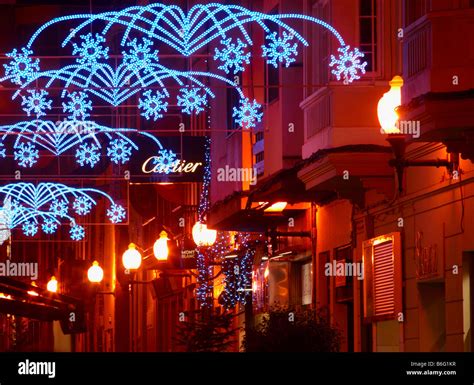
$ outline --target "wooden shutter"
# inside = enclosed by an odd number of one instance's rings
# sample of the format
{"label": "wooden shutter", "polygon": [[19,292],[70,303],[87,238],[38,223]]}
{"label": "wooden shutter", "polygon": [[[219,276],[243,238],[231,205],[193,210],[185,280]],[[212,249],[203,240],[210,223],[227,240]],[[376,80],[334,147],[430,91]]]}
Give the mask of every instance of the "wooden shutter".
{"label": "wooden shutter", "polygon": [[364,317],[370,318],[374,321],[385,319],[394,319],[402,309],[402,280],[401,263],[402,259],[401,250],[400,237],[399,233],[392,233],[380,237],[374,238],[364,242],[363,248],[364,270]]}
{"label": "wooden shutter", "polygon": [[373,246],[373,278],[374,296],[373,300],[374,316],[393,314],[395,309],[395,293],[394,270],[393,240],[389,240]]}

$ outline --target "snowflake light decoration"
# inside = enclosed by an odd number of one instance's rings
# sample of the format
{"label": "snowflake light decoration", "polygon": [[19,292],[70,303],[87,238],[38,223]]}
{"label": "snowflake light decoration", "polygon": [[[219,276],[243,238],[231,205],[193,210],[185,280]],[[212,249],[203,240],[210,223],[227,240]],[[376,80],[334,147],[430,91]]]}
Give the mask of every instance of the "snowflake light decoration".
{"label": "snowflake light decoration", "polygon": [[143,39],[142,43],[138,43],[136,37],[130,42],[126,44],[131,49],[128,51],[122,51],[123,57],[123,61],[128,67],[132,71],[138,71],[142,70],[146,73],[152,72],[150,65],[158,62],[158,50],[151,51],[151,47],[153,46],[153,42],[148,39]]}
{"label": "snowflake light decoration", "polygon": [[139,98],[139,107],[142,111],[142,115],[148,120],[153,117],[154,122],[155,121],[163,117],[162,111],[167,112],[168,102],[163,101],[165,95],[158,91],[153,94],[151,89],[143,93],[143,98]]}
{"label": "snowflake light decoration", "polygon": [[51,110],[51,106],[52,100],[47,100],[45,96],[48,96],[48,92],[44,90],[38,92],[35,90],[27,90],[28,96],[22,96],[22,104],[23,110],[28,114],[26,115],[31,116],[33,112],[37,118],[39,118],[46,115],[45,110]]}
{"label": "snowflake light decoration", "polygon": [[73,208],[76,213],[81,216],[87,215],[91,211],[92,205],[91,201],[87,197],[83,196],[76,198],[74,202],[73,203]]}
{"label": "snowflake light decoration", "polygon": [[197,114],[204,110],[204,105],[207,103],[205,95],[200,95],[198,88],[184,88],[180,89],[181,95],[178,95],[178,101],[177,106],[183,107],[181,112],[191,115],[193,112]]}
{"label": "snowflake light decoration", "polygon": [[156,167],[159,173],[163,173],[168,174],[172,171],[172,167],[173,167],[176,161],[177,156],[176,155],[173,151],[169,150],[160,150],[159,152],[159,156],[154,158],[154,164],[159,167]]}
{"label": "snowflake light decoration", "polygon": [[75,60],[80,64],[85,64],[92,65],[96,63],[102,59],[108,59],[109,48],[102,45],[106,41],[105,37],[99,34],[93,35],[91,32],[86,35],[80,35],[81,39],[83,40],[80,45],[73,43],[73,50],[72,54],[80,56]]}
{"label": "snowflake light decoration", "polygon": [[245,53],[244,50],[248,45],[244,43],[239,39],[237,39],[237,43],[232,42],[231,37],[220,42],[225,47],[221,50],[215,48],[214,60],[219,60],[224,63],[217,68],[224,70],[228,74],[233,66],[233,73],[236,74],[240,72],[244,71],[244,64],[250,64],[251,52]]}
{"label": "snowflake light decoration", "polygon": [[67,215],[68,209],[68,203],[66,200],[60,199],[54,199],[51,204],[49,210],[56,216],[60,217],[64,217]]}
{"label": "snowflake light decoration", "polygon": [[[4,126],[0,126],[0,146],[8,138],[15,138],[14,149],[19,147],[18,143],[30,143],[40,149],[48,152],[55,156],[59,156],[71,149],[79,150],[79,157],[85,155],[87,159],[90,157],[89,151],[91,146],[87,143],[94,143],[96,147],[93,152],[102,151],[102,147],[108,141],[109,148],[114,147],[114,140],[119,139],[119,143],[126,143],[133,151],[137,151],[139,148],[132,135],[139,135],[144,137],[154,145],[156,146],[156,151],[163,149],[161,142],[153,135],[147,132],[134,129],[124,128],[114,128],[100,125],[92,121],[78,121],[64,120],[59,122],[36,120],[31,121],[30,120]],[[97,162],[97,157],[94,157],[93,163]],[[78,148],[82,145],[86,145],[86,148]],[[89,165],[84,160],[82,165]],[[127,150],[124,154],[129,155]]]}
{"label": "snowflake light decoration", "polygon": [[38,231],[38,227],[37,223],[31,220],[26,222],[22,225],[22,227],[23,233],[27,236],[28,236],[32,237],[36,235]]}
{"label": "snowflake light decoration", "polygon": [[237,124],[244,128],[251,128],[256,126],[257,122],[261,121],[263,113],[258,111],[261,109],[261,105],[256,102],[256,99],[251,103],[248,98],[244,99],[240,101],[240,105],[241,104],[239,108],[234,107],[233,111],[233,115],[236,119]]}
{"label": "snowflake light decoration", "polygon": [[[76,225],[74,214],[82,215],[90,210],[91,206],[96,206],[98,202],[91,196],[95,194],[105,198],[110,202],[110,208],[106,213],[111,223],[120,223],[126,216],[125,208],[116,204],[110,196],[101,190],[90,188],[76,188],[57,183],[42,183],[36,184],[20,182],[0,186],[0,192],[4,197],[4,202],[9,202],[10,208],[7,223],[9,229],[21,227],[26,236],[34,236],[38,231],[38,223],[42,224],[43,232],[50,234],[54,233],[63,218],[68,219],[72,226]],[[72,233],[76,241],[84,237],[83,229],[76,228]],[[68,202],[74,198],[74,203],[69,207]]]}
{"label": "snowflake light decoration", "polygon": [[89,111],[92,111],[92,102],[87,99],[87,94],[84,92],[73,92],[68,95],[70,101],[66,103],[62,103],[63,108],[63,112],[71,114],[69,117],[72,120],[84,120],[91,115],[90,114]]}
{"label": "snowflake light decoration", "polygon": [[346,82],[350,83],[357,79],[361,79],[359,73],[365,74],[366,72],[365,68],[368,62],[361,63],[360,59],[364,57],[364,54],[357,48],[351,51],[349,45],[342,47],[338,48],[339,54],[337,58],[333,55],[331,55],[331,61],[328,66],[332,67],[335,66],[335,68],[330,72],[335,75],[338,81],[342,77]]}
{"label": "snowflake light decoration", "polygon": [[14,160],[16,160],[19,166],[24,167],[32,167],[36,163],[39,158],[39,152],[37,148],[31,143],[20,143],[16,148],[14,152]]}
{"label": "snowflake light decoration", "polygon": [[107,217],[108,215],[110,221],[115,224],[120,223],[125,219],[126,215],[125,209],[120,205],[114,203],[111,206],[107,211]]}
{"label": "snowflake light decoration", "polygon": [[85,231],[84,227],[81,226],[76,224],[72,224],[69,232],[70,234],[70,238],[75,241],[79,241],[84,239],[85,235]]}
{"label": "snowflake light decoration", "polygon": [[6,156],[6,150],[3,143],[0,143],[0,158],[5,158]]}
{"label": "snowflake light decoration", "polygon": [[110,159],[110,160],[116,164],[123,164],[129,161],[131,156],[132,147],[128,145],[126,141],[122,139],[116,139],[111,141],[107,150],[107,155]]}
{"label": "snowflake light decoration", "polygon": [[50,218],[46,218],[42,225],[42,231],[46,234],[54,234],[57,230],[58,226],[57,222],[54,219]]}
{"label": "snowflake light decoration", "polygon": [[100,158],[100,153],[98,152],[99,148],[94,144],[89,144],[85,143],[81,145],[76,151],[76,155],[75,155],[77,163],[81,165],[81,166],[88,165],[92,168],[99,162]]}
{"label": "snowflake light decoration", "polygon": [[11,52],[6,54],[6,56],[12,59],[9,64],[4,64],[5,72],[6,77],[9,77],[11,82],[15,84],[22,85],[23,81],[27,81],[34,78],[34,74],[40,70],[39,65],[39,59],[34,59],[30,57],[33,53],[33,51],[26,48],[22,48],[20,53],[16,48]]}
{"label": "snowflake light decoration", "polygon": [[284,30],[282,37],[277,36],[277,32],[267,35],[267,40],[269,40],[268,46],[262,45],[263,52],[262,56],[268,58],[268,63],[273,65],[276,69],[279,63],[284,63],[287,68],[290,64],[296,61],[295,57],[298,55],[297,48],[298,47],[297,43],[291,44],[291,42],[293,39],[293,35],[289,34]]}

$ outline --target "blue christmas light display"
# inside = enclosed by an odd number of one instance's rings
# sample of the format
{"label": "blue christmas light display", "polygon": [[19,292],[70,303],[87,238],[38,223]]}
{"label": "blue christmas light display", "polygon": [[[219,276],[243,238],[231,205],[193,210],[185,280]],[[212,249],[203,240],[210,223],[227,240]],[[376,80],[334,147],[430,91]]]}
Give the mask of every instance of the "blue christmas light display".
{"label": "blue christmas light display", "polygon": [[236,123],[245,128],[251,128],[256,126],[257,122],[261,121],[263,113],[258,111],[261,109],[261,105],[254,100],[251,104],[248,98],[247,98],[240,101],[241,106],[239,108],[233,107],[233,115],[236,119]]}
{"label": "blue christmas light display", "polygon": [[84,120],[91,115],[90,114],[89,111],[92,111],[92,102],[87,99],[87,94],[84,92],[73,92],[68,95],[70,101],[66,103],[62,103],[63,107],[63,112],[70,113],[69,119],[74,120]]}
{"label": "blue christmas light display", "polygon": [[116,204],[112,204],[112,206],[107,211],[107,215],[112,223],[120,223],[126,218],[126,214],[125,209],[121,206]]}
{"label": "blue christmas light display", "polygon": [[131,41],[126,45],[131,48],[129,51],[122,51],[123,58],[123,62],[128,66],[128,68],[134,72],[142,70],[147,73],[153,70],[152,64],[158,63],[158,51],[156,50],[152,51],[151,48],[153,46],[153,42],[148,39],[143,39],[142,43],[138,43],[136,38]]}
{"label": "blue christmas light display", "polygon": [[79,241],[85,238],[85,231],[84,227],[81,226],[76,224],[72,224],[69,233],[70,233],[70,237],[72,240]]}
{"label": "blue christmas light display", "polygon": [[237,43],[233,43],[231,38],[221,41],[221,44],[225,47],[221,50],[215,48],[214,60],[219,60],[224,63],[217,68],[224,70],[228,74],[233,66],[233,73],[236,74],[240,72],[244,71],[244,64],[249,64],[250,62],[251,52],[245,53],[244,49],[248,47],[248,45],[244,43],[239,39],[237,39]]}
{"label": "blue christmas light display", "polygon": [[162,111],[167,111],[168,103],[162,100],[167,96],[158,91],[152,93],[152,90],[149,90],[143,93],[143,98],[139,98],[139,107],[142,111],[142,115],[148,120],[153,117],[154,122],[155,121],[163,117]]}
{"label": "blue christmas light display", "polygon": [[76,198],[73,203],[73,208],[76,213],[81,216],[87,215],[87,214],[91,212],[92,206],[92,204],[88,197],[84,196],[79,196],[81,197]]}
{"label": "blue christmas light display", "polygon": [[81,144],[77,150],[75,155],[77,163],[81,165],[81,166],[88,165],[92,168],[100,161],[99,147],[94,144],[85,143]]}
{"label": "blue christmas light display", "polygon": [[76,60],[79,64],[93,64],[97,63],[100,59],[108,59],[108,54],[109,48],[102,45],[106,40],[104,36],[96,33],[95,38],[91,32],[86,35],[80,35],[81,39],[83,40],[80,45],[73,43],[73,47],[74,49],[72,53],[74,55],[80,55]]}
{"label": "blue christmas light display", "polygon": [[53,218],[46,218],[43,223],[42,226],[42,231],[46,234],[53,234],[57,231],[58,225],[57,221]]}
{"label": "blue christmas light display", "polygon": [[[202,112],[209,99],[216,97],[200,78],[219,80],[234,88],[240,96],[242,106],[246,99],[238,85],[217,74],[210,72],[176,71],[160,64],[159,51],[154,49],[152,45],[166,45],[185,57],[189,57],[213,42],[222,44],[220,48],[215,48],[214,58],[219,64],[218,68],[226,73],[243,71],[251,56],[250,52],[253,42],[245,27],[253,23],[264,31],[267,41],[262,47],[262,55],[273,66],[283,65],[287,67],[296,60],[298,44],[309,46],[301,34],[287,23],[299,20],[314,23],[328,30],[340,44],[337,57],[332,55],[331,68],[338,81],[342,78],[347,85],[365,72],[366,63],[360,62],[363,55],[357,48],[351,51],[338,32],[327,23],[314,17],[298,14],[267,14],[250,10],[241,6],[212,3],[195,5],[186,13],[176,5],[155,4],[130,7],[122,10],[95,14],[80,14],[56,18],[44,24],[31,37],[26,47],[14,50],[8,55],[10,62],[4,65],[5,75],[0,82],[8,80],[21,87],[14,93],[13,98],[21,96],[23,108],[28,115],[44,116],[51,107],[51,100],[47,100],[47,90],[58,82],[62,83],[62,98],[70,97],[68,89],[79,89],[76,99],[63,103],[63,109],[70,114],[69,118],[83,120],[90,114],[91,106],[83,94],[93,95],[113,106],[119,106],[136,94],[141,94],[139,107],[146,118],[156,120],[167,110],[168,82],[175,82],[182,88],[177,102],[187,114]],[[60,23],[73,24],[61,47],[71,46],[75,61],[58,69],[41,71],[39,59],[33,58],[33,45],[46,29]],[[107,35],[113,28],[115,37],[122,33],[120,53],[123,59],[112,66],[108,63],[111,50],[107,45]],[[242,122],[241,114],[236,114],[239,124],[249,128],[253,126],[252,122]],[[160,87],[160,94],[153,95],[149,92],[152,87]],[[33,85],[41,88],[40,92],[31,89]],[[282,33],[272,32],[276,27]],[[91,30],[98,31],[94,35]]]}
{"label": "blue christmas light display", "polygon": [[36,163],[39,158],[39,152],[37,148],[31,143],[20,143],[16,148],[14,154],[14,158],[17,162],[19,166],[24,167],[32,167]]}
{"label": "blue christmas light display", "polygon": [[7,216],[7,226],[10,230],[20,226],[25,235],[31,237],[37,234],[41,225],[42,232],[49,235],[55,233],[63,220],[67,220],[71,225],[70,236],[72,240],[83,240],[85,233],[84,228],[77,223],[73,215],[86,215],[97,202],[92,195],[106,198],[110,204],[106,214],[110,222],[115,224],[123,222],[126,218],[126,212],[124,208],[115,202],[110,196],[101,190],[90,188],[76,188],[57,183],[42,183],[36,184],[22,182],[0,186],[0,194],[4,197],[3,202],[9,202],[10,209]]}
{"label": "blue christmas light display", "polygon": [[[212,266],[210,266],[210,258],[212,254],[207,250],[201,247],[198,250],[196,261],[198,273],[196,295],[201,308],[212,307],[213,282],[212,277]],[[210,207],[209,197],[211,177],[211,159],[210,155],[211,151],[211,142],[209,137],[206,141],[205,159],[204,178],[201,190],[200,199],[198,209],[198,221],[201,223],[205,223],[205,219]]]}
{"label": "blue christmas light display", "polygon": [[31,220],[24,223],[22,226],[23,233],[27,236],[31,236],[29,237],[35,236],[38,231],[38,227],[37,223]]}
{"label": "blue christmas light display", "polygon": [[9,64],[4,64],[5,72],[6,77],[10,79],[12,83],[20,85],[25,81],[28,81],[34,78],[34,74],[39,71],[39,59],[33,59],[30,57],[33,53],[33,51],[26,48],[22,48],[21,53],[14,49],[11,53],[7,53],[6,56],[13,59]]}
{"label": "blue christmas light display", "polygon": [[173,151],[169,150],[160,150],[158,154],[159,154],[159,156],[154,158],[154,163],[157,167],[155,168],[157,169],[159,173],[169,174],[171,172],[174,165],[177,160],[177,156],[176,155]]}
{"label": "blue christmas light display", "polygon": [[178,95],[178,101],[177,106],[183,107],[181,112],[191,115],[194,111],[195,115],[204,110],[204,106],[206,105],[207,101],[205,96],[199,93],[200,90],[196,88],[181,88],[180,91],[181,95]]}
{"label": "blue christmas light display", "polygon": [[122,139],[116,139],[111,141],[107,150],[107,157],[108,155],[113,163],[118,164],[122,164],[127,163],[130,159],[132,151],[132,146],[128,145],[126,141]]}
{"label": "blue christmas light display", "polygon": [[52,100],[49,100],[45,97],[48,96],[48,91],[42,90],[39,92],[35,90],[27,90],[28,96],[22,96],[22,102],[23,110],[28,114],[26,115],[30,116],[34,113],[38,119],[39,118],[46,115],[46,110],[51,110],[51,106]]}
{"label": "blue christmas light display", "polygon": [[[223,261],[222,266],[225,276],[224,283],[225,287],[221,297],[222,304],[225,308],[230,309],[234,308],[238,303],[245,304],[248,300],[252,285],[252,277],[253,257],[255,253],[255,249],[247,248],[242,256],[237,256],[233,258],[224,258]],[[242,238],[242,244],[245,248],[250,237],[250,234],[238,234]]]}
{"label": "blue christmas light display", "polygon": [[292,63],[296,61],[295,57],[298,55],[297,48],[297,43],[292,43],[294,35],[288,33],[284,31],[282,37],[277,36],[277,32],[267,35],[267,40],[269,40],[268,46],[262,45],[263,52],[262,56],[268,58],[268,63],[272,64],[276,69],[280,63],[285,65],[287,68]]}
{"label": "blue christmas light display", "polygon": [[339,54],[337,58],[333,55],[331,55],[331,61],[328,66],[332,67],[335,66],[336,68],[331,71],[336,77],[338,81],[342,78],[347,82],[352,82],[353,80],[360,79],[359,73],[366,74],[365,67],[368,63],[366,62],[361,63],[360,59],[364,57],[364,54],[360,52],[357,47],[351,51],[349,45],[344,47],[338,48]]}
{"label": "blue christmas light display", "polygon": [[159,140],[150,134],[133,129],[121,128],[116,129],[100,125],[91,121],[72,121],[68,120],[57,123],[51,121],[33,120],[5,126],[0,126],[0,152],[4,153],[3,143],[9,139],[13,140],[14,158],[20,167],[32,167],[39,159],[39,148],[47,151],[56,156],[60,155],[76,147],[75,157],[79,165],[91,167],[95,166],[100,159],[100,151],[108,140],[107,155],[111,161],[117,164],[122,164],[129,161],[132,151],[137,151],[138,147],[130,136],[135,135],[144,136],[155,144],[157,152],[164,149]]}

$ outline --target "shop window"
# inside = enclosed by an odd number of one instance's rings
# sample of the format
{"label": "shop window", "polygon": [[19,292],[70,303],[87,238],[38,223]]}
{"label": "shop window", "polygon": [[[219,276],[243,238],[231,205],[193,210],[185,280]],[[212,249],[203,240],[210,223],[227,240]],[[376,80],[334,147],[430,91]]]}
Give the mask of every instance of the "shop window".
{"label": "shop window", "polygon": [[402,282],[401,263],[402,257],[401,252],[400,233],[392,233],[384,236],[371,239],[363,243],[364,283],[364,317],[373,319],[373,321],[395,319],[402,308]]}

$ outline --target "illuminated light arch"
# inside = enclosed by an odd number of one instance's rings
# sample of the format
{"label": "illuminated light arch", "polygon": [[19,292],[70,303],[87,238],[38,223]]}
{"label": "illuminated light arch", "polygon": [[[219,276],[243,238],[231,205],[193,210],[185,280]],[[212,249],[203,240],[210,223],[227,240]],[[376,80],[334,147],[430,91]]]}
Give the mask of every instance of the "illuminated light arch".
{"label": "illuminated light arch", "polygon": [[126,211],[122,206],[114,202],[110,195],[100,190],[93,188],[76,188],[57,183],[41,183],[37,184],[21,182],[4,185],[0,187],[0,193],[3,197],[4,207],[4,220],[9,230],[21,227],[25,236],[35,236],[40,228],[46,234],[53,234],[64,221],[68,221],[71,227],[69,233],[72,240],[78,241],[83,239],[85,235],[84,228],[76,222],[75,216],[87,215],[97,203],[94,195],[108,199],[109,205],[106,215],[111,223],[115,224],[123,222],[126,218]]}
{"label": "illuminated light arch", "polygon": [[[83,166],[87,164],[92,167],[98,162],[91,163],[80,157],[81,145],[94,146],[98,152],[104,147],[108,150],[106,155],[113,163],[123,164],[128,162],[133,151],[138,151],[138,145],[128,136],[132,134],[143,136],[150,140],[156,147],[156,154],[164,149],[159,140],[149,133],[129,128],[113,128],[100,125],[92,121],[62,121],[57,123],[52,121],[35,120],[20,122],[12,125],[0,126],[0,147],[2,151],[0,158],[4,158],[7,154],[3,143],[10,137],[14,138],[13,145],[13,152],[15,160],[20,167],[32,167],[39,158],[38,149],[46,150],[57,157],[72,149],[76,149],[76,160]],[[99,140],[102,136],[105,140]]]}
{"label": "illuminated light arch", "polygon": [[[331,55],[329,66],[337,79],[347,84],[359,78],[361,73],[365,73],[366,62],[362,62],[363,54],[357,48],[351,49],[336,29],[322,20],[309,16],[295,13],[275,14],[266,14],[235,5],[226,5],[215,3],[194,5],[186,14],[179,6],[156,3],[151,5],[129,7],[122,10],[93,14],[82,14],[59,17],[47,22],[34,33],[25,47],[7,54],[11,61],[4,65],[5,75],[0,81],[9,80],[21,87],[13,94],[13,100],[21,95],[24,112],[38,119],[46,115],[51,106],[47,90],[57,81],[62,82],[62,98],[70,97],[72,102],[62,103],[64,112],[69,112],[72,120],[81,120],[89,117],[92,107],[86,96],[93,95],[116,108],[137,93],[141,93],[139,108],[146,119],[158,120],[167,110],[169,94],[166,83],[171,80],[181,86],[177,102],[183,113],[192,114],[200,113],[214,94],[201,78],[218,80],[234,88],[240,97],[240,107],[232,112],[236,122],[243,128],[253,128],[262,119],[259,103],[247,99],[237,84],[220,75],[210,72],[177,71],[166,67],[159,63],[160,58],[159,51],[153,48],[154,43],[166,44],[184,57],[189,57],[216,40],[220,46],[215,49],[213,59],[219,63],[218,69],[228,74],[241,72],[250,61],[251,53],[246,50],[254,44],[245,27],[253,23],[261,27],[266,36],[265,43],[262,47],[262,55],[270,65],[287,67],[297,60],[298,45],[308,46],[306,39],[286,22],[298,20],[316,24],[330,32],[340,45],[336,55]],[[74,24],[61,44],[63,48],[70,44],[76,62],[56,70],[40,71],[39,59],[33,58],[34,46],[39,36],[51,26],[66,22]],[[121,46],[122,62],[114,66],[107,63],[111,49],[106,45],[108,32],[116,24],[122,28]],[[158,87],[161,92],[153,97],[148,93],[152,87]],[[278,26],[282,33],[272,32],[271,24]],[[46,81],[44,86],[37,84],[42,79]],[[90,32],[93,24],[96,34]],[[70,89],[79,89],[70,94]],[[80,110],[75,109],[80,104]]]}

